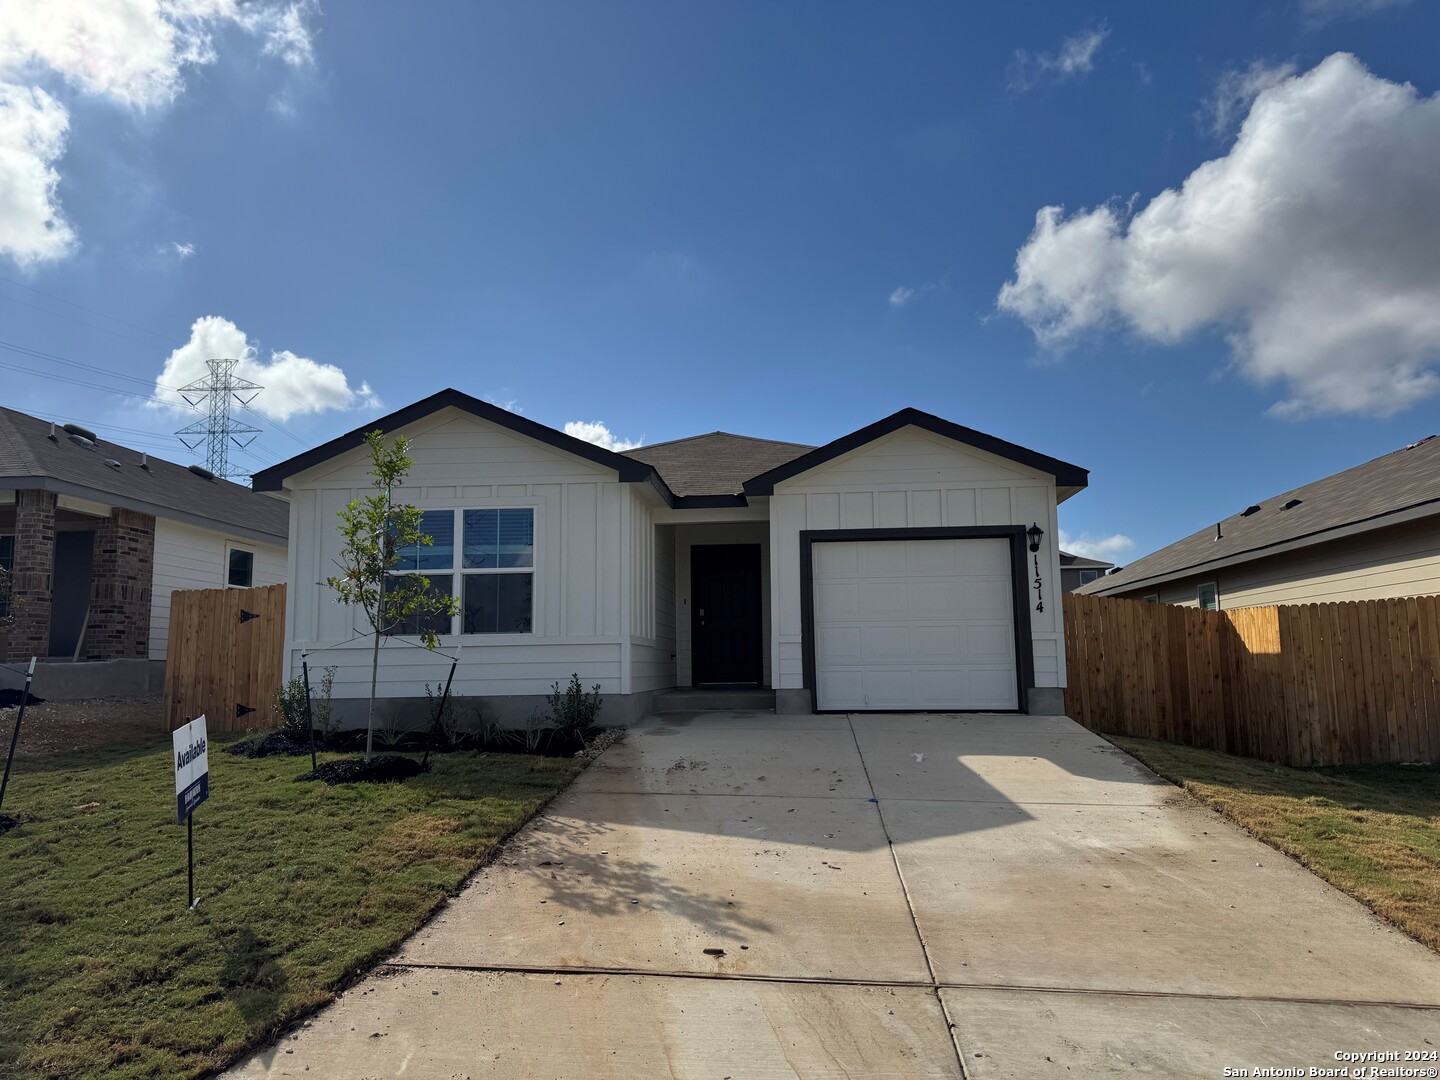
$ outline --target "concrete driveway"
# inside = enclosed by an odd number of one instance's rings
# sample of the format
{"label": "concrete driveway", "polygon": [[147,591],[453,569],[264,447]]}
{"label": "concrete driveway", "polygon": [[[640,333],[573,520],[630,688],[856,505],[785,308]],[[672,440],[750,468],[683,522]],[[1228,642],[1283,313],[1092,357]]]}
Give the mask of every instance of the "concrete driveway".
{"label": "concrete driveway", "polygon": [[652,719],[605,755],[391,962],[293,1035],[233,1071],[238,1076],[686,1078],[853,1077],[1019,1078],[1129,1074],[1212,1078],[1228,1067],[1336,1067],[1335,1052],[1440,1050],[1440,959],[1282,856],[1233,828],[1068,719],[1012,716],[780,717],[754,714],[676,714]]}

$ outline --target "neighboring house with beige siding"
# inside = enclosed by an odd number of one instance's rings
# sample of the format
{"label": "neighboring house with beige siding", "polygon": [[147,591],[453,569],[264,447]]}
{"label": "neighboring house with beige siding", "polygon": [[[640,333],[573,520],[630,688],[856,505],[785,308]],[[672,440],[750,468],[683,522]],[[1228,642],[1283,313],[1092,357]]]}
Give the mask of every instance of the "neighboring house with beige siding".
{"label": "neighboring house with beige siding", "polygon": [[1080,588],[1082,593],[1224,609],[1263,605],[1330,602],[1440,594],[1440,439],[1431,437],[1371,461],[1268,499]]}
{"label": "neighboring house with beige siding", "polygon": [[[283,492],[291,505],[286,655],[292,671],[303,653],[324,650],[340,718],[359,719],[369,687],[372,641],[355,640],[356,617],[321,583],[338,552],[337,512],[370,484],[364,434],[375,429],[409,438],[414,464],[400,497],[420,509],[432,545],[402,553],[403,566],[459,600],[460,613],[435,624],[445,654],[461,648],[454,692],[483,702],[488,716],[513,723],[542,708],[551,685],[576,673],[587,686],[600,685],[611,721],[631,720],[653,707],[658,692],[695,688],[708,695],[738,688],[784,712],[883,710],[1060,711],[1065,681],[1056,505],[1087,486],[1086,470],[910,408],[819,447],[716,432],[615,454],[457,391],[445,390],[255,476],[257,490]],[[396,715],[423,711],[426,685],[442,682],[449,663],[417,647],[407,627],[381,643],[380,694]]]}
{"label": "neighboring house with beige siding", "polygon": [[163,682],[171,595],[177,589],[244,587],[285,581],[288,508],[284,501],[216,477],[199,468],[180,465],[102,439],[75,424],[61,424],[0,407],[0,565],[11,575],[10,624],[0,637],[0,687],[21,685],[13,665],[38,656],[35,693],[52,698],[157,692]]}

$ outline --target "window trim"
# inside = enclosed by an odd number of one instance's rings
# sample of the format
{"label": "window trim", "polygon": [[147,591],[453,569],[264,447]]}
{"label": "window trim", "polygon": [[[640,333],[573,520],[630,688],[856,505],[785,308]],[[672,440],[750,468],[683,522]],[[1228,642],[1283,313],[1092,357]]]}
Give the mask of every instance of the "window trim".
{"label": "window trim", "polygon": [[1080,585],[1088,584],[1096,580],[1101,576],[1099,570],[1093,569],[1081,569],[1079,572]]}
{"label": "window trim", "polygon": [[[411,569],[391,569],[388,576],[405,576],[416,574],[427,577],[449,575],[451,580],[450,596],[458,601],[458,612],[451,618],[449,631],[440,633],[441,638],[452,638],[461,643],[493,643],[526,642],[538,636],[540,611],[539,572],[543,556],[541,534],[542,502],[531,499],[481,499],[440,506],[412,504],[425,513],[451,512],[454,516],[451,568]],[[531,515],[532,543],[531,565],[527,567],[463,567],[464,512],[476,510],[529,510]],[[529,631],[463,632],[464,577],[497,574],[530,575],[532,580],[530,594],[530,627]],[[415,636],[392,634],[386,636]]]}
{"label": "window trim", "polygon": [[[1197,606],[1202,610],[1209,610],[1220,611],[1220,598],[1217,581],[1198,582],[1196,588],[1196,598]],[[1214,607],[1206,607],[1202,598],[1201,591],[1208,586],[1213,592]]]}
{"label": "window trim", "polygon": [[1142,597],[1142,601],[1148,603],[1159,603],[1160,601],[1159,593],[1152,593]]}
{"label": "window trim", "polygon": [[[224,571],[224,588],[254,588],[257,552],[254,548],[227,540],[225,546]],[[235,585],[230,582],[230,567],[232,552],[239,551],[250,555],[251,559],[250,568],[250,585]]]}

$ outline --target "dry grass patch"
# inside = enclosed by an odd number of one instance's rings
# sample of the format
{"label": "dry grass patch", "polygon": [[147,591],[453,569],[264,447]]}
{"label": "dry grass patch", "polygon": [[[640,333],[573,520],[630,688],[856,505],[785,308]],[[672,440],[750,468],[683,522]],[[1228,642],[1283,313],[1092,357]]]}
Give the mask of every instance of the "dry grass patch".
{"label": "dry grass patch", "polygon": [[1319,769],[1297,769],[1200,749],[1149,740],[1110,736],[1111,741],[1273,847],[1293,857],[1328,882],[1367,904],[1373,911],[1425,944],[1440,951],[1440,767],[1407,765],[1350,766]]}

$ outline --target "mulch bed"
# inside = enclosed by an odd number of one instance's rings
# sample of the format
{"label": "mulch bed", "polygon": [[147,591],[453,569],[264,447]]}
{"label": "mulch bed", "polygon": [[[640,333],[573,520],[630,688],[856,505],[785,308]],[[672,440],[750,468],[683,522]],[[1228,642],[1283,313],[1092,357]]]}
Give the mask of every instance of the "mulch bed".
{"label": "mulch bed", "polygon": [[[308,739],[302,738],[298,739],[285,732],[274,732],[264,736],[243,740],[232,745],[226,750],[230,754],[250,759],[260,758],[273,755],[288,756],[308,755],[310,751]],[[324,742],[317,738],[316,743],[316,750],[325,749]]]}
{"label": "mulch bed", "polygon": [[402,781],[423,772],[420,762],[410,758],[391,755],[379,755],[367,762],[363,759],[343,759],[325,762],[312,772],[299,776],[297,780],[319,780],[331,785],[343,783],[366,782],[382,783]]}

